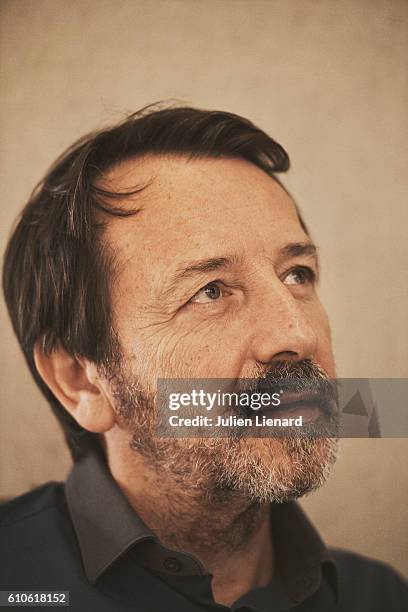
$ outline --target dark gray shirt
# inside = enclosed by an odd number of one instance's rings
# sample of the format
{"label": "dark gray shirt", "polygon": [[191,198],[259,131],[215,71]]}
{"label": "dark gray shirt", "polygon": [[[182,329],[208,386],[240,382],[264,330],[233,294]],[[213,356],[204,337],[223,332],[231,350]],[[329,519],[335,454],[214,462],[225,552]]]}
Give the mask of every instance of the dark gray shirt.
{"label": "dark gray shirt", "polygon": [[274,547],[277,571],[270,585],[245,594],[229,608],[214,602],[211,587],[211,577],[197,559],[190,555],[164,547],[132,508],[112,478],[102,458],[95,454],[89,454],[74,466],[65,486],[61,483],[49,483],[0,507],[0,590],[70,590],[71,610],[97,612],[131,610],[142,612],[188,612],[233,610],[237,612],[280,612],[293,609],[297,611],[387,612],[408,610],[408,589],[405,581],[386,565],[345,551],[328,550],[298,505],[294,502],[271,506]]}

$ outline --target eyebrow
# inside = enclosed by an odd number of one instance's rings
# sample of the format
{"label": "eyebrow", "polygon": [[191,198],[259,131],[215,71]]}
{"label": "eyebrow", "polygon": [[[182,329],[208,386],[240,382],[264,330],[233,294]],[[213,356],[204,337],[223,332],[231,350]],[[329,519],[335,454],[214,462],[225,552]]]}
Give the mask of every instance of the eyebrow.
{"label": "eyebrow", "polygon": [[[194,277],[198,275],[232,267],[232,266],[243,263],[243,259],[239,256],[234,254],[216,257],[212,257],[187,263],[180,266],[170,278],[166,293],[172,292],[179,282],[185,279]],[[310,256],[314,258],[317,265],[317,247],[311,242],[297,242],[286,245],[280,249],[278,255],[280,259],[288,259],[300,256]]]}
{"label": "eyebrow", "polygon": [[227,255],[207,258],[205,259],[184,263],[179,267],[176,270],[171,276],[166,284],[166,287],[163,291],[163,295],[171,295],[177,288],[180,282],[189,278],[193,278],[198,275],[207,273],[222,269],[230,268],[238,263],[242,263],[242,259],[234,254],[232,255]]}
{"label": "eyebrow", "polygon": [[308,256],[313,257],[317,260],[317,248],[312,242],[309,241],[305,242],[301,242],[291,243],[283,247],[279,252],[279,256],[282,258],[291,258],[299,256]]}
{"label": "eyebrow", "polygon": [[171,284],[175,283],[180,280],[186,278],[190,278],[197,275],[231,267],[242,262],[242,259],[236,255],[226,255],[219,257],[213,257],[189,263],[179,268],[171,278]]}

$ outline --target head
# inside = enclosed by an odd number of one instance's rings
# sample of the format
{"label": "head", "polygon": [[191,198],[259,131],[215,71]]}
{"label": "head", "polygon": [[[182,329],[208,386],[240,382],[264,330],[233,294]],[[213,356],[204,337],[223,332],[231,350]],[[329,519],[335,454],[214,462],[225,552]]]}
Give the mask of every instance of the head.
{"label": "head", "polygon": [[318,272],[316,249],[296,206],[276,175],[289,169],[289,159],[283,148],[249,121],[229,113],[182,108],[148,109],[132,115],[115,127],[85,136],[62,155],[33,193],[13,233],[6,252],[3,281],[6,300],[15,331],[33,375],[62,425],[75,461],[92,447],[111,453],[124,444],[152,469],[187,479],[201,491],[236,490],[258,500],[283,499],[309,491],[320,484],[333,457],[333,442],[329,439],[269,439],[161,440],[154,436],[155,392],[157,378],[251,378],[284,372],[304,377],[335,376],[328,321],[316,291]]}

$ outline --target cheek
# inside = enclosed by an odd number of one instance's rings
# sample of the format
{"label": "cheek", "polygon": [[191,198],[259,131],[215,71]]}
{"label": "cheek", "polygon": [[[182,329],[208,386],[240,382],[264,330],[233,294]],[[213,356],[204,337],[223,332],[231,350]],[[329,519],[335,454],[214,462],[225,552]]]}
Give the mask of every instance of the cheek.
{"label": "cheek", "polygon": [[314,327],[316,331],[317,341],[317,346],[315,358],[318,364],[322,366],[328,375],[332,378],[336,377],[335,364],[332,346],[331,331],[328,317],[326,311],[320,303],[318,308],[314,313]]}
{"label": "cheek", "polygon": [[232,378],[238,376],[245,356],[245,342],[242,335],[226,328],[220,330],[219,326],[206,326],[201,329],[197,328],[181,335],[175,334],[163,341],[157,354],[157,363],[158,371],[168,377],[189,378]]}

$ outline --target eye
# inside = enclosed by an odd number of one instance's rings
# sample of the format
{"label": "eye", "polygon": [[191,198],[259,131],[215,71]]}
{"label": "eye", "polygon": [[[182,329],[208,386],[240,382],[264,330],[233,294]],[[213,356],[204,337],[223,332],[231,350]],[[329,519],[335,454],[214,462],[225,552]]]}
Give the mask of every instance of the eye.
{"label": "eye", "polygon": [[289,271],[289,272],[284,278],[284,284],[289,285],[296,285],[313,284],[316,280],[316,273],[312,269],[307,267],[299,266]]}
{"label": "eye", "polygon": [[211,282],[199,290],[188,302],[205,304],[218,299],[222,296],[222,291],[219,283],[215,282]]}

